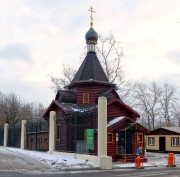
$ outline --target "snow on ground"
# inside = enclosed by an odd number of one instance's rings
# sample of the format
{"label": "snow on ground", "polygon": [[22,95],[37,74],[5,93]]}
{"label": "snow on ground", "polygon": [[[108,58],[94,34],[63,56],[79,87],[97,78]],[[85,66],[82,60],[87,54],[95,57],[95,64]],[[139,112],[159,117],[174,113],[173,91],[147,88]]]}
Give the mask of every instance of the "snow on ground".
{"label": "snow on ground", "polygon": [[118,122],[124,118],[126,117],[122,116],[121,117],[117,117],[110,121],[108,123],[107,127],[109,127],[114,124]]}
{"label": "snow on ground", "polygon": [[[16,170],[37,171],[55,171],[67,169],[76,169],[91,168],[95,167],[92,163],[86,160],[76,159],[71,157],[58,155],[50,154],[46,152],[42,152],[26,150],[23,150],[15,148],[5,148],[0,146],[0,170]],[[165,167],[167,164],[167,160],[168,154],[162,153],[154,153],[146,152],[145,157],[149,160],[142,165],[145,167]],[[135,167],[135,163],[124,163],[117,162],[113,163],[113,168],[133,168]],[[180,154],[175,154],[175,164],[180,167]]]}
{"label": "snow on ground", "polygon": [[[147,162],[143,163],[143,166],[146,167],[165,167],[167,165],[167,161],[168,153],[158,153],[146,152],[145,157],[148,159]],[[113,165],[115,166],[113,167],[119,168],[117,167],[122,168],[131,168],[135,167],[135,163],[117,163]],[[180,154],[175,154],[175,164],[178,166],[180,166]]]}
{"label": "snow on ground", "polygon": [[[13,148],[8,148],[0,147],[0,162],[1,160],[1,154],[12,155],[22,156],[20,160],[24,161],[22,157],[24,157],[24,160],[29,158],[31,159],[35,159],[33,160],[38,161],[43,164],[48,166],[48,167],[53,169],[56,170],[64,169],[79,168],[90,168],[94,167],[92,163],[87,160],[76,159],[71,157],[63,156],[59,155],[49,154],[46,152],[42,152],[34,151],[24,150]],[[11,162],[6,162],[9,163]]]}
{"label": "snow on ground", "polygon": [[[161,166],[166,166],[167,164],[168,153],[158,153],[146,152],[145,156],[148,158],[148,162],[152,164],[152,165]],[[180,165],[180,154],[175,154],[175,163],[176,165]]]}

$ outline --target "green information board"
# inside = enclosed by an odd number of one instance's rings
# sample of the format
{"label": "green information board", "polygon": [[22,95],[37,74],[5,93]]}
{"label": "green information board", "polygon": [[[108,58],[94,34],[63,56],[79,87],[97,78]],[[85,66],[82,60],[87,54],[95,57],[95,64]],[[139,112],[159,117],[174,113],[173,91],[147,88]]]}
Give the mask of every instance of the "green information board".
{"label": "green information board", "polygon": [[86,149],[93,150],[94,148],[94,129],[86,129]]}

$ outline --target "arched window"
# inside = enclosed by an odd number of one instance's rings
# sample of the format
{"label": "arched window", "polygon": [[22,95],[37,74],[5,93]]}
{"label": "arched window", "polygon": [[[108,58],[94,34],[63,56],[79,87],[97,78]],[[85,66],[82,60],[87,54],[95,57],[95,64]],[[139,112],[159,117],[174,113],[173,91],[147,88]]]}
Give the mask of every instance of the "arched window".
{"label": "arched window", "polygon": [[89,94],[88,93],[84,93],[83,96],[83,104],[89,104]]}

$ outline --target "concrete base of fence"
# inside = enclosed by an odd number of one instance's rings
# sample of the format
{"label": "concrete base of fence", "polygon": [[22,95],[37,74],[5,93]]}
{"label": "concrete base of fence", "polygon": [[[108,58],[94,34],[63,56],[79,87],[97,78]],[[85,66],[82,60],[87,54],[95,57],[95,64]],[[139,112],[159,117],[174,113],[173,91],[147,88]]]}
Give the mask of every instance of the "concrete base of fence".
{"label": "concrete base of fence", "polygon": [[101,168],[100,169],[104,170],[108,170],[112,169],[112,157],[108,156],[102,156],[97,158],[99,158],[98,162],[99,160],[99,165],[97,165]]}
{"label": "concrete base of fence", "polygon": [[108,169],[112,169],[112,157],[107,156],[97,157],[99,156],[89,155],[84,154],[70,153],[60,152],[56,151],[52,151],[51,153],[50,151],[50,154],[54,154],[64,156],[66,156],[79,159],[86,160],[87,160],[93,163],[94,165],[95,163],[95,166],[100,168],[101,169],[107,170]]}
{"label": "concrete base of fence", "polygon": [[72,153],[68,153],[62,152],[54,151],[52,152],[51,153],[51,154],[55,154],[63,156],[66,156],[79,159],[86,160],[87,160],[93,163],[94,163],[97,167],[99,163],[97,163],[98,161],[98,157],[97,156],[82,154]]}

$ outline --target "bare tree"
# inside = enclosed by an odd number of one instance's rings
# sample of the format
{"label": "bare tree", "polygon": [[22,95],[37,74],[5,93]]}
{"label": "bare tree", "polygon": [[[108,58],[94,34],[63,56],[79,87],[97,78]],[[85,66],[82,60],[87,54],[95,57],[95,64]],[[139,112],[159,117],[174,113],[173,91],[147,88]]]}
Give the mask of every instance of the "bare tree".
{"label": "bare tree", "polygon": [[[141,117],[140,122],[150,130],[152,130],[158,127],[165,126],[170,126],[180,124],[179,115],[179,110],[177,107],[176,89],[173,86],[166,84],[160,87],[157,83],[153,83],[149,85],[133,82],[127,79],[122,62],[123,52],[122,47],[120,47],[120,42],[116,40],[112,34],[105,36],[99,35],[98,45],[97,46],[97,54],[101,64],[107,77],[110,82],[115,83],[118,89],[117,91],[121,98],[121,99],[140,113]],[[63,65],[63,71],[62,76],[56,77],[52,75],[50,76],[53,87],[56,92],[59,89],[63,89],[65,86],[70,84],[77,70],[72,67],[68,65]],[[83,59],[86,52],[83,52]]]}
{"label": "bare tree", "polygon": [[45,107],[40,103],[36,104],[38,103],[34,103],[33,106],[32,113],[33,111],[33,117],[31,118],[35,119],[39,119],[43,117],[42,116],[45,111]]}
{"label": "bare tree", "polygon": [[164,125],[169,127],[173,125],[174,125],[174,107],[176,107],[176,103],[177,99],[176,94],[176,88],[173,86],[168,84],[164,84],[163,89],[162,87],[162,92],[160,101],[161,107],[160,116],[161,114],[162,119],[164,119],[166,124]]}
{"label": "bare tree", "polygon": [[60,89],[64,89],[65,86],[69,85],[74,77],[77,70],[75,69],[71,66],[67,65],[63,65],[63,70],[62,77],[60,76],[61,77],[56,77],[51,74],[50,76],[49,74],[50,80],[51,78],[52,88],[53,88],[55,92]]}
{"label": "bare tree", "polygon": [[29,121],[34,121],[38,119],[42,118],[42,116],[45,110],[44,106],[40,103],[30,102],[32,103],[24,103],[21,109],[22,115],[23,115],[23,119],[25,119]]}
{"label": "bare tree", "polygon": [[33,110],[34,108],[32,103],[24,103],[21,108],[21,112],[24,120],[25,118],[27,121],[31,121],[33,118]]}
{"label": "bare tree", "polygon": [[45,109],[43,105],[40,102],[39,104],[33,103],[24,103],[15,93],[5,94],[4,94],[0,92],[0,118],[3,120],[2,123],[7,122],[5,123],[11,124],[15,124],[23,119],[25,120],[32,121],[32,120],[42,118],[42,115]]}
{"label": "bare tree", "polygon": [[22,117],[22,115],[21,108],[22,104],[20,100],[14,93],[9,93],[11,94],[6,95],[2,93],[0,93],[0,98],[1,102],[0,107],[1,116],[3,116],[6,121],[6,123],[10,124],[14,124],[18,122],[18,119],[19,121]]}
{"label": "bare tree", "polygon": [[120,42],[116,41],[116,40],[112,34],[109,34],[109,35],[105,37],[101,35],[99,35],[99,40],[97,48],[97,54],[100,61],[104,70],[109,81],[113,83],[116,83],[116,79],[117,81],[122,83],[124,79],[125,76],[124,73],[121,60],[123,55],[122,49],[120,46]]}
{"label": "bare tree", "polygon": [[[175,126],[176,126],[180,127],[180,103],[179,105],[180,100],[179,99],[175,105],[173,105],[173,115],[175,122]],[[179,102],[178,103],[178,101],[179,101]]]}
{"label": "bare tree", "polygon": [[97,54],[100,61],[107,77],[108,79],[111,83],[115,83],[118,89],[118,91],[117,91],[123,101],[132,105],[134,103],[130,101],[132,98],[132,96],[131,96],[136,86],[136,83],[132,81],[127,79],[124,68],[122,63],[123,51],[122,47],[120,45],[121,43],[115,39],[115,37],[111,34],[110,34],[106,36],[99,35],[99,41],[97,47]]}
{"label": "bare tree", "polygon": [[[133,91],[136,85],[136,84],[126,78],[126,75],[123,69],[122,61],[121,61],[123,54],[122,47],[120,47],[120,42],[116,41],[116,40],[112,34],[107,35],[109,36],[105,36],[99,35],[99,38],[97,48],[97,54],[106,75],[109,81],[116,84],[118,89],[118,92],[122,100],[126,102],[130,102],[130,99],[127,98],[131,95],[132,89]],[[63,89],[65,86],[70,84],[77,70],[75,69],[71,66],[67,65],[63,65],[63,71],[62,76],[58,77],[51,75],[50,76],[52,87],[53,88],[55,92],[59,89]],[[84,58],[86,52],[83,52],[83,57],[80,59]]]}
{"label": "bare tree", "polygon": [[139,110],[141,114],[142,118],[141,117],[142,124],[148,128],[150,130],[151,130],[155,129],[158,116],[160,108],[160,97],[162,93],[160,86],[159,88],[156,83],[153,83],[149,86],[148,86],[143,83],[138,83],[136,89],[135,94],[136,102],[136,106]]}

